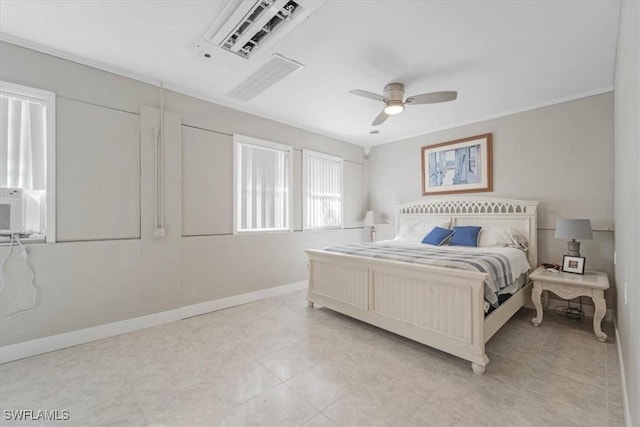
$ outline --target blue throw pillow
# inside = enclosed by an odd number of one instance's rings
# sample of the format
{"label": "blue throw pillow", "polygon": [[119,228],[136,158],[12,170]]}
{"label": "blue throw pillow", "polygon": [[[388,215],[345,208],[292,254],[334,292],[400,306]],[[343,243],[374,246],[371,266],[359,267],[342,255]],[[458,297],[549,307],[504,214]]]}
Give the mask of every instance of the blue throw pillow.
{"label": "blue throw pillow", "polygon": [[464,246],[477,247],[478,243],[478,239],[481,227],[475,226],[454,226],[453,229],[454,233],[449,245],[456,246]]}
{"label": "blue throw pillow", "polygon": [[443,228],[436,226],[426,235],[422,241],[424,243],[433,245],[438,246],[443,244],[454,232],[453,230]]}

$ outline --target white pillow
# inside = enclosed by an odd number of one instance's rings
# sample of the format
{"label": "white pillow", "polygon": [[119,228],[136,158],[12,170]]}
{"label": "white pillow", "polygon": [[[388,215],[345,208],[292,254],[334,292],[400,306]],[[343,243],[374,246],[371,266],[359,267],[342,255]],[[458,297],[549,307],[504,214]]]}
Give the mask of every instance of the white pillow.
{"label": "white pillow", "polygon": [[480,232],[479,237],[478,246],[483,247],[508,246],[506,245],[512,244],[512,237],[511,230],[507,227],[483,227]]}
{"label": "white pillow", "polygon": [[414,242],[421,242],[427,234],[437,226],[443,228],[449,228],[450,220],[438,222],[423,222],[416,220],[408,220],[402,222],[395,240]]}
{"label": "white pillow", "polygon": [[508,245],[519,249],[520,249],[526,252],[529,248],[529,245],[526,237],[514,230],[510,230],[512,231],[512,239],[513,245]]}
{"label": "white pillow", "polygon": [[480,247],[513,247],[526,250],[528,247],[527,239],[518,232],[507,227],[484,227],[480,230],[478,245]]}

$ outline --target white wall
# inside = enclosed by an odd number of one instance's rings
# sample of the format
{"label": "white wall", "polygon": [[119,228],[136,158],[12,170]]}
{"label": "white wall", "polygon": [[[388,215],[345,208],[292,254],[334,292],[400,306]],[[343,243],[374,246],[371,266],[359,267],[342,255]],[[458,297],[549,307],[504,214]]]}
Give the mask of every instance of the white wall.
{"label": "white wall", "polygon": [[[494,192],[476,194],[482,195],[540,201],[538,223],[539,260],[560,263],[566,250],[566,241],[553,239],[556,218],[591,218],[594,229],[594,240],[582,241],[581,252],[587,259],[587,269],[606,271],[613,285],[613,95],[608,93],[442,131],[372,148],[368,158],[370,208],[391,221],[390,225],[377,227],[379,239],[392,238],[395,233],[394,206],[422,198],[421,179],[421,147],[480,134],[493,132],[493,172]],[[608,308],[612,308],[615,300],[615,289],[607,291]]]}
{"label": "white wall", "polygon": [[623,1],[621,9],[615,76],[615,101],[614,105],[615,117],[615,210],[616,232],[615,246],[617,263],[615,269],[619,289],[617,318],[620,340],[621,354],[626,375],[626,385],[628,396],[628,425],[640,426],[640,269],[639,264],[640,254],[640,174],[638,166],[640,161],[640,4],[636,1]]}
{"label": "white wall", "polygon": [[[321,247],[341,242],[358,241],[362,236],[360,223],[363,217],[364,199],[363,147],[344,143],[250,115],[251,120],[230,109],[175,93],[170,93],[166,100],[173,110],[183,113],[182,133],[183,137],[183,250],[182,293],[184,306],[305,279],[307,262],[303,249]],[[293,146],[294,152],[293,233],[232,235],[232,160],[234,132]],[[307,148],[344,157],[345,205],[344,230],[302,231],[302,150]]]}
{"label": "white wall", "polygon": [[[7,320],[5,314],[29,304],[29,289],[20,265],[13,256],[6,269],[6,287],[1,300],[0,344],[4,346],[122,320],[304,280],[307,273],[304,249],[361,239],[364,198],[363,148],[179,94],[166,91],[166,239],[153,239],[153,127],[159,126],[160,93],[157,87],[10,44],[0,42],[0,79],[57,93],[57,145],[58,157],[57,212],[59,244],[29,244],[30,259],[35,269],[40,296],[38,308]],[[346,229],[237,236],[231,235],[231,174],[230,143],[233,132],[292,145],[298,152],[305,148],[344,157],[346,166]],[[298,182],[294,197],[297,226],[301,223],[302,192]],[[301,175],[301,155],[293,166],[298,180]],[[7,247],[1,247],[0,256],[6,255]]]}

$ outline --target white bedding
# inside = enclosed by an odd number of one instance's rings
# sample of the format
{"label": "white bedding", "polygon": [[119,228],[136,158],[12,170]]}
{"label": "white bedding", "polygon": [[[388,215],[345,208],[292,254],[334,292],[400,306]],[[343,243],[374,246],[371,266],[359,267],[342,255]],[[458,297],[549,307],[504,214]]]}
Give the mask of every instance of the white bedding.
{"label": "white bedding", "polygon": [[427,246],[440,249],[444,251],[457,252],[467,252],[472,251],[498,253],[508,258],[509,260],[514,278],[529,271],[530,267],[526,253],[522,250],[510,247],[481,247],[451,246],[447,245],[439,246],[427,245],[420,243],[392,240],[379,241],[382,243],[392,245],[405,246],[412,245],[418,247],[422,247]]}

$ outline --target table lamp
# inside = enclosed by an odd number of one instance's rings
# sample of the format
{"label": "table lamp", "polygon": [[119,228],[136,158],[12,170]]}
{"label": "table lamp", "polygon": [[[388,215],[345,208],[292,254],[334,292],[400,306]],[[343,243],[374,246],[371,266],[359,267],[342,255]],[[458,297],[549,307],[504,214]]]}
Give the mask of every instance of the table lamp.
{"label": "table lamp", "polygon": [[363,222],[363,226],[367,226],[371,227],[370,236],[371,241],[372,243],[375,239],[375,235],[376,233],[375,229],[374,216],[374,212],[372,211],[367,211]]}
{"label": "table lamp", "polygon": [[556,225],[555,238],[558,239],[562,238],[571,240],[568,241],[568,251],[567,255],[572,256],[580,256],[580,242],[575,239],[592,239],[592,234],[591,221],[588,219],[558,219]]}

